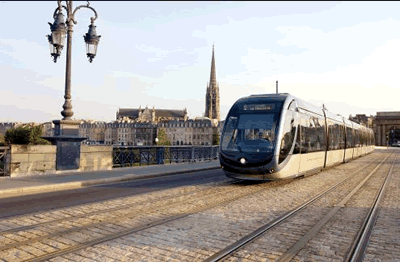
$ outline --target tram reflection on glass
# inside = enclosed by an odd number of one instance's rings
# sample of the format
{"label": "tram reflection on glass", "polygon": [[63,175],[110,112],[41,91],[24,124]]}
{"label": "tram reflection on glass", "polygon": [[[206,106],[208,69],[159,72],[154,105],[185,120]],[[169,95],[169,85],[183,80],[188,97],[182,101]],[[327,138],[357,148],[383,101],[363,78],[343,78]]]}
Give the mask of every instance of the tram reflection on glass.
{"label": "tram reflection on glass", "polygon": [[346,162],[372,152],[374,148],[374,134],[372,130],[322,108],[317,107],[287,93],[271,94],[253,95],[242,98],[235,102],[227,116],[223,128],[220,145],[220,163],[226,175],[233,178],[255,180],[276,180],[290,178],[319,172],[324,168]]}

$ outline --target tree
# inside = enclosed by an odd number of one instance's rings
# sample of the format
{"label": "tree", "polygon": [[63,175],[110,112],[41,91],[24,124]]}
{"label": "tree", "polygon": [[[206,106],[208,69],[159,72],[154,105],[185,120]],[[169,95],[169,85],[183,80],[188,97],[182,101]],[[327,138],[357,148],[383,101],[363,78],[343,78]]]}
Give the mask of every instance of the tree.
{"label": "tree", "polygon": [[219,145],[220,141],[218,129],[216,128],[214,128],[213,133],[212,141],[212,145]]}
{"label": "tree", "polygon": [[5,139],[3,134],[0,134],[0,146],[4,146],[5,144]]}
{"label": "tree", "polygon": [[50,142],[46,140],[41,138],[42,134],[42,126],[20,126],[20,127],[8,129],[5,135],[5,142],[8,144],[15,144],[36,145],[48,145],[52,144]]}
{"label": "tree", "polygon": [[158,141],[157,145],[159,145],[170,146],[171,144],[172,143],[168,140],[167,136],[166,131],[164,128],[160,128],[158,131],[158,137],[157,135]]}

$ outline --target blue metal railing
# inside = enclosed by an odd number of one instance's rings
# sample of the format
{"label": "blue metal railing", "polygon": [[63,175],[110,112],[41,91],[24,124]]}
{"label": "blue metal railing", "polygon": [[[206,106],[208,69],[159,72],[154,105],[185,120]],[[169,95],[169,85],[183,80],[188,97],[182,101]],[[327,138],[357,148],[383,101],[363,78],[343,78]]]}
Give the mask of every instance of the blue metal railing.
{"label": "blue metal railing", "polygon": [[166,164],[186,162],[209,161],[218,158],[219,152],[219,146],[113,146],[113,167],[139,166],[143,165]]}

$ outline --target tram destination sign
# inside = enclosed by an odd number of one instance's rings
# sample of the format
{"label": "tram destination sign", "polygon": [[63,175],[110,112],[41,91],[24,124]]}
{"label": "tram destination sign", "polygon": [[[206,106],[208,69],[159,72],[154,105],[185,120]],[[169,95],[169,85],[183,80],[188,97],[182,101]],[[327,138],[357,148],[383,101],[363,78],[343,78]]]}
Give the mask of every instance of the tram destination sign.
{"label": "tram destination sign", "polygon": [[274,103],[271,103],[267,104],[247,104],[243,105],[243,110],[255,111],[257,110],[264,111],[269,110],[273,110],[275,108],[275,104]]}

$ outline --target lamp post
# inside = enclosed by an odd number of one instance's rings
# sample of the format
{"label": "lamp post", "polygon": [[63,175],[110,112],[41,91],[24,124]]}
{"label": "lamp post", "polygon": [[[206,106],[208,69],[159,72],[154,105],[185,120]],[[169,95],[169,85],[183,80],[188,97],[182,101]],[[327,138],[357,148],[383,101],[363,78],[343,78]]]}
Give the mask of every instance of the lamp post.
{"label": "lamp post", "polygon": [[[72,120],[73,113],[71,99],[71,66],[73,25],[77,23],[75,19],[75,15],[78,10],[82,8],[87,8],[93,11],[95,16],[90,18],[91,22],[88,32],[84,36],[84,40],[86,44],[86,52],[91,64],[97,52],[97,48],[100,38],[96,33],[96,27],[93,22],[98,18],[96,10],[90,6],[89,0],[87,5],[81,5],[73,9],[73,1],[57,1],[58,6],[53,13],[54,23],[49,23],[51,34],[47,36],[50,47],[50,53],[55,64],[63,49],[66,37],[67,39],[67,45],[65,83],[65,91],[63,109],[61,112],[62,120],[54,120],[54,137],[43,137],[57,145],[57,160],[56,169],[78,169],[80,156],[80,142],[87,138],[79,137],[79,127],[82,121]],[[63,11],[66,11],[66,19],[64,16]]]}
{"label": "lamp post", "polygon": [[[82,8],[88,8],[94,12],[95,16],[91,18],[91,24],[89,25],[89,29],[84,38],[86,44],[87,56],[90,62],[92,62],[97,52],[97,48],[100,38],[96,33],[96,27],[93,22],[98,18],[96,10],[89,6],[89,1],[87,5],[80,5],[73,10],[73,1],[65,1],[67,5],[62,5],[62,1],[58,1],[58,6],[53,14],[54,22],[53,24],[49,23],[51,31],[51,35],[47,35],[50,46],[50,53],[55,63],[57,62],[57,58],[59,57],[64,46],[65,37],[67,34],[67,51],[66,66],[65,97],[65,102],[63,106],[63,111],[60,112],[63,117],[63,120],[70,120],[73,115],[71,100],[71,57],[73,25],[78,23],[75,20],[75,15],[78,10]],[[66,11],[67,17],[64,23],[63,7]]]}

